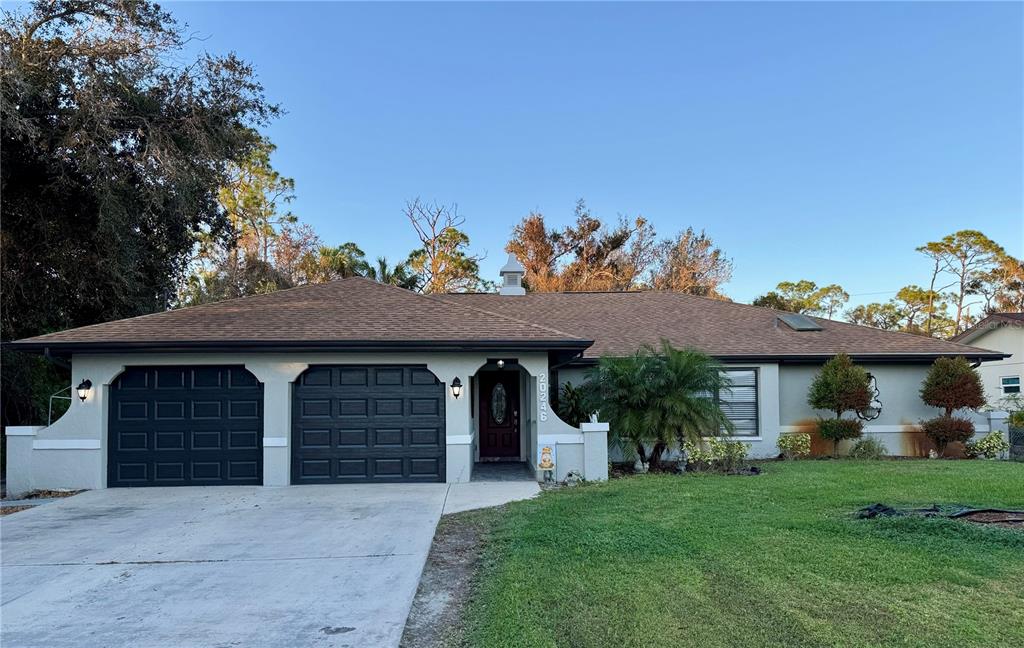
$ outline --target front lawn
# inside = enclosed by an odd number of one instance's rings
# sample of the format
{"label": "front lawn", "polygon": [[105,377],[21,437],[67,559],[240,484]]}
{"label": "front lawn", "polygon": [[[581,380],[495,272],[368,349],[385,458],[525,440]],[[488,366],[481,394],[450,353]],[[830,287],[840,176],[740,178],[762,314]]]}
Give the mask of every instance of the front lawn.
{"label": "front lawn", "polygon": [[1024,532],[985,527],[944,519],[896,518],[857,521],[849,513],[874,501],[899,506],[959,503],[967,505],[1024,509],[1024,464],[980,461],[806,461],[766,464],[762,476],[668,475],[636,477],[546,494],[492,513],[495,529],[484,551],[484,564],[465,619],[466,639],[476,646],[1024,646]]}

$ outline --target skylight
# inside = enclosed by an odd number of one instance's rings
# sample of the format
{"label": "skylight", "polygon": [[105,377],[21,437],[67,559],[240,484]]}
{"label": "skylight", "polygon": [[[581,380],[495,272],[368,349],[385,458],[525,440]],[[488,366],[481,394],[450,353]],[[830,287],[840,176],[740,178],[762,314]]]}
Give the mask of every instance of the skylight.
{"label": "skylight", "polygon": [[824,329],[814,320],[804,315],[795,313],[786,313],[778,315],[778,319],[795,331],[819,331]]}

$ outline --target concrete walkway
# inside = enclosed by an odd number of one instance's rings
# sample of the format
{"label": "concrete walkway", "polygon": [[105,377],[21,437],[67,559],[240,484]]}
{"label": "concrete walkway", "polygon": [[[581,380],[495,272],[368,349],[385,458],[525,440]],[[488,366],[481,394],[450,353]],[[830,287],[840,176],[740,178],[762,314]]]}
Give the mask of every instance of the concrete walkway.
{"label": "concrete walkway", "polygon": [[444,514],[456,513],[462,511],[498,506],[509,502],[530,499],[537,496],[541,491],[539,484],[534,481],[508,481],[486,482],[452,483],[443,509]]}
{"label": "concrete walkway", "polygon": [[0,518],[2,527],[2,645],[23,648],[102,646],[107,648],[369,646],[397,646],[448,490],[448,484],[272,487],[231,487],[117,489],[93,491]]}

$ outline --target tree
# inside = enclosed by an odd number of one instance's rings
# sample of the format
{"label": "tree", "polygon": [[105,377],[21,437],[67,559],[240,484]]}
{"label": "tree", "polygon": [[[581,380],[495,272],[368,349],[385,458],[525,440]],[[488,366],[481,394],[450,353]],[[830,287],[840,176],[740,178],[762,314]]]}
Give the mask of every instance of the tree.
{"label": "tree", "polygon": [[813,281],[802,279],[796,282],[784,281],[777,284],[776,289],[756,298],[751,302],[753,305],[799,313],[815,315],[822,315],[830,319],[836,314],[849,299],[849,294],[836,284],[819,287]]}
{"label": "tree", "polygon": [[909,285],[900,289],[894,298],[885,303],[875,302],[858,306],[847,311],[845,315],[846,320],[852,323],[870,326],[884,330],[893,330],[927,336],[925,322],[930,319],[933,332],[943,333],[952,331],[952,320],[947,316],[945,301],[936,293],[915,285]]}
{"label": "tree", "polygon": [[998,259],[997,266],[993,272],[993,278],[998,287],[994,295],[994,306],[992,310],[1016,312],[1024,312],[1024,261],[1005,253]]}
{"label": "tree", "polygon": [[883,330],[899,330],[901,326],[902,314],[896,305],[892,303],[880,303],[876,302],[857,306],[847,311],[845,316],[847,321],[855,324],[877,328]]}
{"label": "tree", "polygon": [[302,283],[323,283],[334,280],[356,276],[367,276],[371,268],[365,259],[365,254],[359,246],[352,242],[347,242],[335,247],[321,246],[314,252],[305,256],[300,263],[300,271],[303,278]]}
{"label": "tree", "polygon": [[[1006,254],[1003,248],[977,230],[962,230],[944,237],[940,240],[927,243],[916,249],[934,261],[933,275],[929,290],[941,292],[947,288],[952,288],[951,301],[954,307],[955,333],[960,333],[968,327],[970,322],[967,316],[971,302],[968,301],[971,295],[976,294],[980,283],[984,281],[984,275]],[[936,289],[935,284],[939,275],[943,272],[952,277],[952,281],[944,287]],[[926,320],[926,330],[931,333],[931,319]]]}
{"label": "tree", "polygon": [[427,293],[465,292],[479,290],[488,285],[479,277],[479,262],[484,257],[468,254],[469,238],[461,229],[466,220],[458,215],[457,205],[425,204],[418,198],[407,203],[405,213],[420,241],[421,247],[411,253],[407,262],[409,266],[421,279],[420,290]]}
{"label": "tree", "polygon": [[270,157],[275,148],[267,139],[253,135],[256,143],[245,159],[229,164],[227,182],[218,192],[218,201],[229,222],[228,237],[212,236],[206,230],[196,234],[197,252],[179,299],[186,304],[206,303],[287,288],[302,282],[299,270],[303,257],[315,249],[318,239],[310,227],[299,224],[296,216],[289,211],[281,212],[283,207],[294,200],[294,181],[279,174],[271,165]]}
{"label": "tree", "polygon": [[720,248],[716,247],[710,237],[703,231],[698,234],[690,227],[671,238],[663,240],[658,247],[657,252],[658,265],[651,273],[651,287],[660,290],[668,290],[701,296],[712,297],[721,297],[720,287],[732,278],[733,263]]}
{"label": "tree", "polygon": [[732,262],[704,231],[697,233],[690,227],[673,237],[658,241],[655,229],[647,219],[640,217],[631,220],[621,216],[615,225],[607,224],[593,215],[582,199],[576,203],[573,223],[561,229],[547,228],[543,214],[533,212],[516,225],[506,249],[522,262],[526,270],[523,283],[533,292],[574,291],[619,291],[639,289],[669,290],[705,296],[724,298],[719,288],[731,278]]}
{"label": "tree", "polygon": [[[277,107],[267,102],[250,66],[231,55],[185,60],[181,31],[170,15],[151,2],[119,0],[61,0],[5,10],[0,28],[0,88],[4,108],[0,117],[0,176],[3,188],[3,233],[0,239],[0,293],[0,336],[7,340],[161,310],[172,302],[199,232],[227,238],[230,224],[217,203],[217,190],[228,182],[230,163],[240,161],[257,145],[253,133],[278,113]],[[15,375],[15,364],[42,362],[6,353],[3,372],[3,417],[5,424],[27,423],[33,395]]]}
{"label": "tree", "polygon": [[835,413],[835,419],[819,419],[819,431],[822,437],[833,440],[833,454],[838,455],[838,444],[840,440],[861,437],[863,425],[859,419],[843,419],[843,414],[849,411],[858,412],[864,410],[870,405],[872,396],[868,374],[864,369],[854,364],[847,354],[838,354],[825,363],[813,379],[808,395],[808,403],[813,409],[826,410]]}
{"label": "tree", "polygon": [[920,392],[921,398],[926,404],[944,410],[941,416],[922,422],[922,427],[926,435],[935,442],[940,454],[944,453],[948,443],[955,441],[966,442],[974,435],[974,426],[970,420],[953,416],[954,412],[961,409],[977,410],[986,404],[980,376],[964,357],[955,358],[939,358],[933,364],[923,382]]}
{"label": "tree", "polygon": [[407,263],[399,263],[392,267],[388,263],[387,259],[383,257],[378,257],[376,266],[369,267],[366,276],[380,283],[392,285],[414,291],[420,282],[419,276],[411,272]]}
{"label": "tree", "polygon": [[604,420],[608,420],[619,441],[633,446],[641,462],[657,470],[664,452],[672,446],[680,446],[682,439],[697,440],[702,435],[716,435],[732,427],[716,400],[715,395],[729,386],[728,379],[714,360],[698,351],[674,349],[667,341],[658,349],[646,347],[630,357],[601,357],[589,384],[591,409],[598,410]]}

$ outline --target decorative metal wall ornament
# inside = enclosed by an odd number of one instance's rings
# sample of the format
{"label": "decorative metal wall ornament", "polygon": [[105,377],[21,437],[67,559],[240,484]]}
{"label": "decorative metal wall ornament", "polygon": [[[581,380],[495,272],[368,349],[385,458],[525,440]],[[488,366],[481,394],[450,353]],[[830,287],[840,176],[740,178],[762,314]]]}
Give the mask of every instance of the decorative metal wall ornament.
{"label": "decorative metal wall ornament", "polygon": [[862,410],[857,411],[857,415],[860,419],[868,421],[877,419],[880,415],[882,411],[882,404],[879,398],[880,394],[877,384],[877,380],[872,374],[868,373],[869,384],[868,388],[872,395],[868,407]]}

